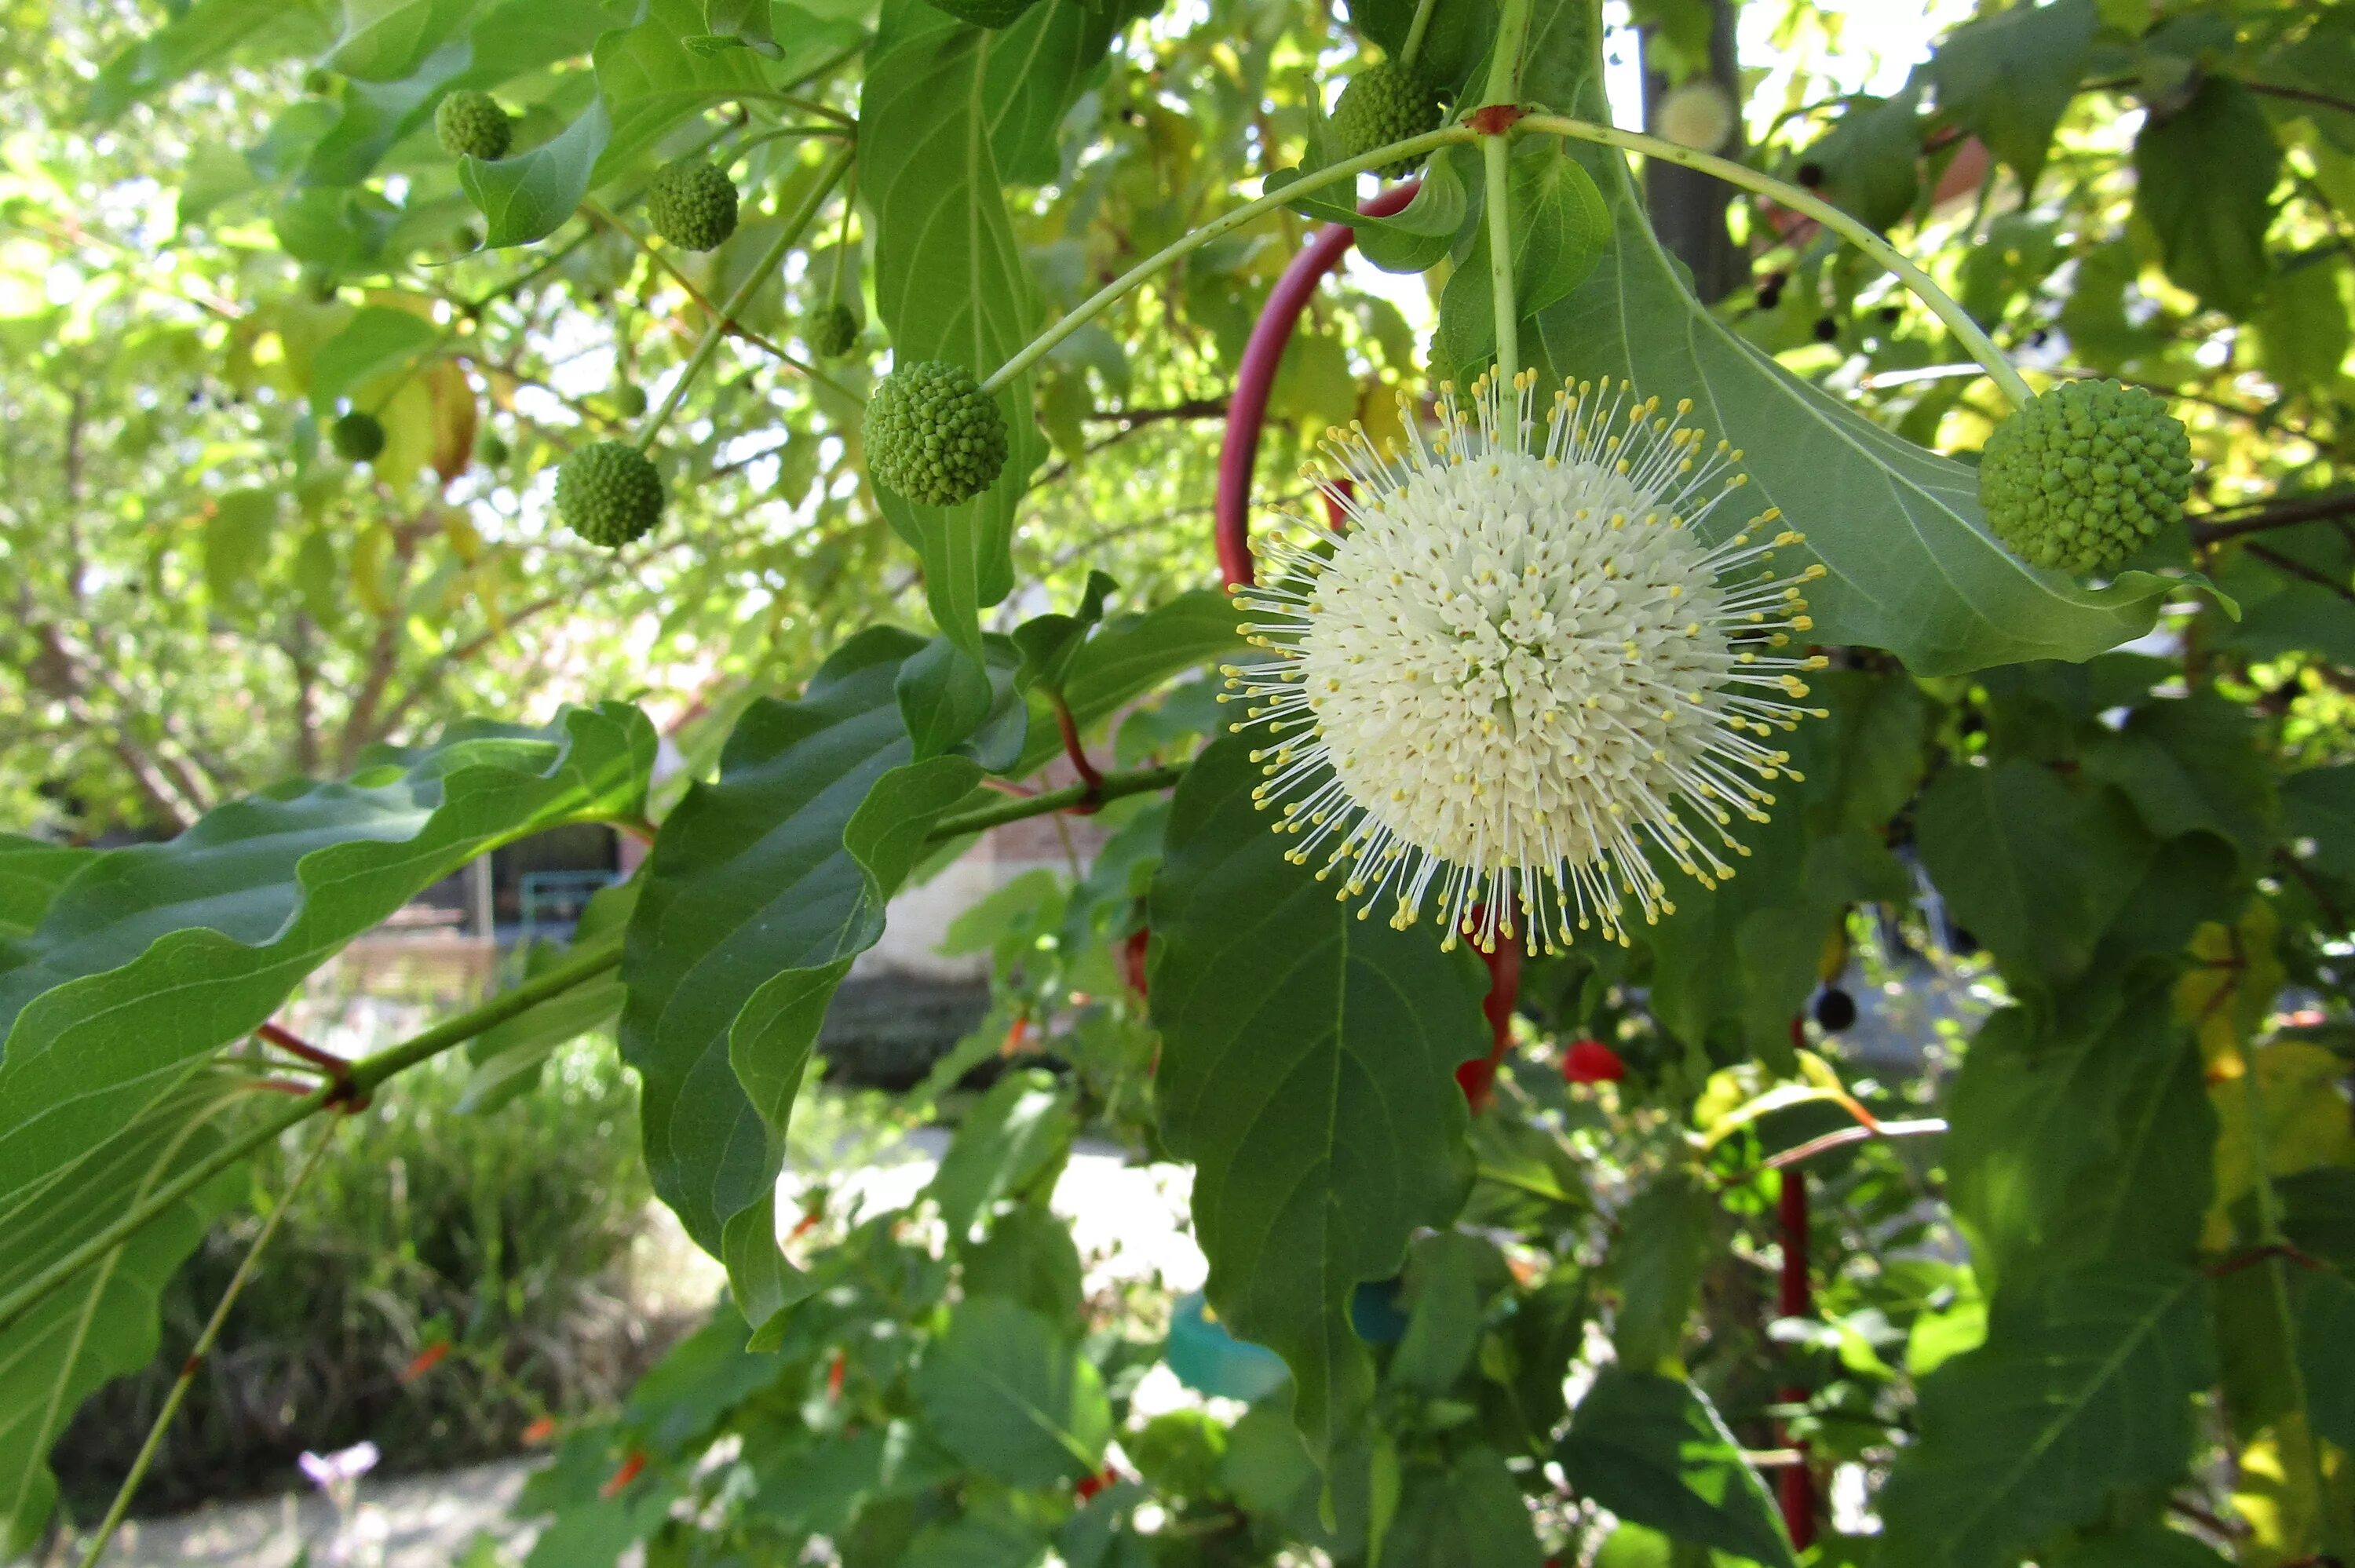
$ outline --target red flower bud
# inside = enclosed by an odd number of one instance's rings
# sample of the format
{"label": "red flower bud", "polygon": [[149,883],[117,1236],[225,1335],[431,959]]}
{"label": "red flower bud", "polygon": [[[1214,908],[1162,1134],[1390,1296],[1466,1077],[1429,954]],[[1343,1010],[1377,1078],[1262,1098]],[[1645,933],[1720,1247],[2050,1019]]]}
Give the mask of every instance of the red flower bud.
{"label": "red flower bud", "polygon": [[610,1499],[619,1495],[643,1472],[648,1458],[643,1450],[633,1450],[600,1489],[600,1498],[605,1499]]}
{"label": "red flower bud", "polygon": [[1589,1038],[1574,1041],[1564,1054],[1563,1074],[1566,1081],[1574,1084],[1589,1084],[1621,1081],[1625,1076],[1625,1062],[1613,1049],[1599,1041]]}
{"label": "red flower bud", "polygon": [[1123,1478],[1114,1466],[1107,1464],[1101,1472],[1082,1478],[1074,1483],[1074,1492],[1078,1500],[1084,1503],[1120,1481]]}

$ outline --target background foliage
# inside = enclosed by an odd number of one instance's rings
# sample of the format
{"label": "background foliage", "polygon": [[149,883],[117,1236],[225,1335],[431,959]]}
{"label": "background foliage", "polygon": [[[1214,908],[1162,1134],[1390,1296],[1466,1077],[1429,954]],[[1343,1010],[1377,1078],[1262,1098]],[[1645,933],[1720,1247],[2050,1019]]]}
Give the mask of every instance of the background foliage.
{"label": "background foliage", "polygon": [[[1188,254],[1007,385],[1018,461],[967,507],[914,510],[864,485],[857,415],[883,352],[990,368],[1120,270],[1241,203],[1241,185],[1317,161],[1335,84],[1403,41],[1412,6],[1219,3],[1182,12],[1050,0],[986,35],[917,1],[545,6],[528,1],[18,5],[0,26],[0,335],[4,793],[22,836],[0,842],[0,1492],[19,1545],[52,1514],[47,1456],[70,1409],[155,1351],[158,1293],[254,1179],[228,1155],[262,1120],[245,1039],[312,965],[466,857],[559,821],[660,825],[602,1016],[642,1081],[653,1184],[730,1272],[736,1299],[605,1420],[580,1424],[537,1489],[546,1562],[602,1561],[644,1538],[666,1563],[792,1559],[819,1537],[847,1563],[1257,1563],[1313,1547],[1339,1561],[2017,1564],[2355,1560],[2355,1149],[2345,967],[2355,901],[2355,503],[2348,489],[2355,8],[2222,0],[2078,0],[1945,11],[1928,58],[1863,82],[1834,70],[1839,16],[1806,1],[1636,5],[1658,122],[1675,92],[1731,95],[1741,155],[1891,235],[2039,378],[2106,374],[2172,397],[2200,461],[2190,518],[2104,588],[2028,570],[1980,528],[1969,464],[2003,406],[1946,329],[1867,259],[1773,199],[1701,195],[1656,163],[1638,185],[1617,155],[1529,138],[1523,231],[1553,249],[1521,335],[1554,374],[1616,373],[1708,406],[1828,567],[1818,722],[1742,876],[1617,948],[1529,963],[1499,1094],[1473,1116],[1447,1078],[1488,1045],[1476,961],[1342,916],[1254,824],[1231,740],[1205,748],[1172,800],[1126,800],[1094,869],[1001,896],[964,934],[998,957],[997,1012],[934,1090],[1023,1024],[1039,1053],[969,1107],[934,1187],[907,1213],[828,1207],[781,1253],[772,1191],[824,1001],[904,880],[928,872],[1059,750],[1054,716],[1124,764],[1189,758],[1216,722],[1190,673],[1231,650],[1202,544],[1215,427],[1265,293],[1312,224],[1282,206]],[[1081,1116],[1193,1170],[1214,1315],[1284,1354],[1294,1387],[1209,1415],[1137,1407],[1168,1302],[1089,1277],[1043,1200]],[[1451,150],[1429,175],[1461,207],[1367,244],[1429,273],[1432,307],[1362,271],[1320,295],[1282,364],[1262,473],[1284,475],[1328,424],[1396,429],[1393,397],[1486,353],[1479,182]],[[634,423],[643,390],[676,503],[657,535],[614,556],[580,547],[549,515],[554,460]],[[714,149],[746,196],[740,235],[705,258],[645,240],[634,203],[659,161]],[[1601,119],[1597,7],[1538,5],[1524,96]],[[453,86],[490,89],[518,118],[514,155],[455,164],[432,141],[431,106]],[[1438,0],[1428,58],[1452,89],[1480,79],[1498,7]],[[801,332],[844,277],[866,330],[848,360],[812,365]],[[391,440],[365,470],[328,456],[320,429],[346,407],[378,412]],[[1578,1040],[1608,1042],[1627,1077],[1571,1089],[1558,1069]],[[1585,234],[1558,190],[1583,168],[1612,221]],[[177,1201],[127,1241],[101,1227],[157,1192]],[[817,219],[773,278],[753,266],[810,207]],[[820,177],[855,118],[856,192]],[[545,1046],[585,1025],[542,1011],[515,1022]],[[724,335],[708,303],[753,284]],[[29,1298],[81,1246],[93,1265]]]}

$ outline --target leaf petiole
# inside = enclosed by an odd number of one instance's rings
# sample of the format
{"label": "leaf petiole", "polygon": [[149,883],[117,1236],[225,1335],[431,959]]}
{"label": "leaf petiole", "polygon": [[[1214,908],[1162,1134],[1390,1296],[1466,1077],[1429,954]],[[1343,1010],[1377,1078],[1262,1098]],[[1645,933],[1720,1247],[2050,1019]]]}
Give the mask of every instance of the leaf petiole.
{"label": "leaf petiole", "polygon": [[780,233],[710,321],[684,368],[641,429],[634,443],[642,452],[648,449],[714,355],[719,342],[735,327],[735,316],[773,273],[804,234],[855,158],[855,146],[846,143],[830,154],[812,189],[784,224]]}
{"label": "leaf petiole", "polygon": [[1864,223],[1810,193],[1742,164],[1690,149],[1656,137],[1561,115],[1533,112],[1516,122],[1516,131],[1550,133],[1636,153],[1709,174],[1805,214],[1857,247],[1896,275],[1945,323],[2016,408],[2033,400],[2034,391],[1969,313],[1928,274]]}
{"label": "leaf petiole", "polygon": [[994,392],[1031,367],[1067,337],[1135,289],[1203,245],[1313,192],[1392,163],[1417,156],[1444,146],[1472,142],[1478,134],[1465,126],[1449,126],[1389,144],[1310,173],[1236,208],[1171,243],[1112,281],[1050,326],[980,383],[984,391]]}
{"label": "leaf petiole", "polygon": [[354,1061],[346,1074],[278,1110],[150,1194],[91,1237],[0,1300],[0,1333],[12,1327],[29,1309],[82,1269],[124,1242],[155,1218],[289,1128],[323,1111],[363,1097],[396,1075],[459,1045],[494,1026],[619,965],[623,939],[618,935],[586,948],[569,960],[466,1012],[386,1050]]}

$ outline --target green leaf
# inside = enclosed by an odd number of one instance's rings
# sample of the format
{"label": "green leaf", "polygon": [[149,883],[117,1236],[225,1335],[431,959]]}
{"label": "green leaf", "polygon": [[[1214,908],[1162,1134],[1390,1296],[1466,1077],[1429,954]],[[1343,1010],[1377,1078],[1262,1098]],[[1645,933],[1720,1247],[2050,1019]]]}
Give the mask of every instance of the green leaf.
{"label": "green leaf", "polygon": [[231,492],[218,497],[205,525],[203,560],[207,593],[218,608],[229,607],[246,583],[267,560],[279,507],[279,493],[273,490],[253,488]]}
{"label": "green leaf", "polygon": [[[1064,695],[1082,735],[1167,681],[1220,660],[1247,655],[1250,652],[1238,629],[1238,614],[1225,594],[1210,588],[1187,591],[1145,613],[1113,616],[1073,654],[1064,683]],[[1024,777],[1060,752],[1060,741],[1051,725],[1034,724],[1013,773]]]}
{"label": "green leaf", "polygon": [[1448,1391],[1470,1362],[1485,1327],[1485,1299],[1509,1277],[1496,1244],[1477,1235],[1442,1231],[1415,1244],[1407,1273],[1412,1303],[1406,1330],[1393,1354],[1385,1378],[1391,1384],[1435,1396]]}
{"label": "green leaf", "polygon": [[1740,1446],[1704,1395],[1688,1382],[1614,1366],[1604,1366],[1573,1414],[1572,1426],[1556,1449],[1570,1485],[1621,1518],[1774,1568],[1796,1568],[1797,1562],[1764,1484],[1742,1459]]}
{"label": "green leaf", "polygon": [[1038,1202],[1013,1208],[995,1220],[986,1239],[964,1248],[961,1279],[966,1298],[993,1294],[1014,1300],[1059,1325],[1077,1323],[1082,1298],[1083,1266],[1068,1225]]}
{"label": "green leaf", "polygon": [[32,931],[59,887],[99,851],[55,844],[13,833],[0,832],[0,972],[21,961],[10,955],[7,943]]}
{"label": "green leaf", "polygon": [[1016,680],[1019,689],[1061,693],[1076,658],[1092,630],[1102,621],[1106,599],[1118,586],[1107,574],[1090,571],[1078,609],[1071,613],[1054,612],[1035,617],[1012,632],[1013,641],[1021,652],[1021,665]]}
{"label": "green leaf", "polygon": [[471,156],[460,159],[459,178],[463,190],[486,219],[484,246],[494,249],[532,243],[555,231],[573,215],[589,188],[593,169],[611,135],[611,125],[602,97],[594,101],[562,132],[538,148],[489,164]]}
{"label": "green leaf", "polygon": [[1621,1297],[1613,1335],[1620,1363],[1646,1372],[1678,1358],[1704,1261],[1715,1205],[1699,1172],[1683,1165],[1664,1170],[1621,1214],[1609,1260],[1610,1279]]}
{"label": "green leaf", "polygon": [[325,415],[365,381],[407,370],[441,341],[442,335],[434,324],[411,312],[372,304],[357,310],[340,331],[319,345],[310,362],[310,394],[313,408]]}
{"label": "green leaf", "polygon": [[2355,763],[2292,772],[2280,784],[2286,831],[2295,839],[2311,841],[2311,852],[2298,845],[2297,853],[2309,856],[2313,864],[2335,876],[2355,877]]}
{"label": "green leaf", "polygon": [[1972,1245],[1973,1265],[1986,1288],[2025,1287],[2043,1273],[2102,1260],[2123,1266],[2190,1262],[2214,1189],[2211,1152],[2218,1125],[2203,1084],[2201,1059],[2191,1032],[2173,1017],[2172,975],[2162,970],[2126,996],[2113,1014],[2039,1029],[2028,1009],[2009,1008],[1992,1016],[1973,1042],[1947,1107],[1952,1128],[1945,1145],[1949,1201]]}
{"label": "green leaf", "polygon": [[984,1474],[1014,1486],[1046,1486],[1094,1473],[1112,1434],[1111,1412],[1099,1375],[1076,1345],[1036,1312],[1001,1297],[970,1297],[953,1310],[947,1330],[929,1350],[912,1377],[912,1390],[930,1429],[961,1459]]}
{"label": "green leaf", "polygon": [[2227,1560],[2192,1536],[2155,1524],[2146,1524],[2132,1528],[2088,1535],[2042,1555],[2041,1561],[2051,1568],[2229,1568]]}
{"label": "green leaf", "polygon": [[329,69],[362,81],[387,82],[407,77],[466,23],[476,7],[476,0],[344,0],[344,31],[324,63]]}
{"label": "green leaf", "polygon": [[[1591,280],[1537,320],[1540,346],[1561,376],[1630,375],[1641,392],[1669,404],[1692,397],[1699,423],[1743,451],[1755,506],[1776,505],[1830,574],[1808,590],[1818,641],[1870,644],[1896,652],[1916,674],[1945,673],[2034,658],[2084,659],[2147,630],[2172,582],[2130,572],[2098,591],[2024,564],[1987,533],[1977,503],[1976,471],[1923,450],[1795,377],[1732,334],[1692,298],[1649,230],[1624,157],[1586,146],[1573,154],[1593,174],[1612,209],[1614,243]],[[1569,111],[1608,122],[1598,69],[1591,64]],[[1708,537],[1724,537],[1751,512],[1724,508],[1703,524]],[[1586,27],[1589,62],[1598,59],[1599,38]]]}
{"label": "green leaf", "polygon": [[964,1242],[974,1224],[998,1199],[1024,1194],[1061,1167],[1077,1125],[1071,1106],[1050,1075],[1034,1070],[1003,1077],[975,1107],[956,1133],[928,1190],[939,1208],[952,1241]]}
{"label": "green leaf", "polygon": [[[1014,236],[1005,202],[1006,172],[1035,163],[1042,143],[1051,157],[1053,132],[1082,77],[1101,58],[1109,37],[1108,19],[1076,5],[1036,5],[1010,27],[995,31],[967,27],[922,0],[886,0],[860,101],[861,192],[875,226],[877,306],[900,361],[946,360],[986,376],[1026,344],[1042,320],[1038,289]],[[937,623],[962,649],[980,657],[979,610],[1002,599],[1012,587],[1010,540],[1015,508],[1046,448],[1034,422],[1031,378],[1026,374],[997,391],[1010,436],[1007,470],[987,492],[957,508],[922,507],[881,491],[878,502],[896,531],[923,557],[927,602]]]}
{"label": "green leaf", "polygon": [[1422,173],[1420,187],[1406,207],[1389,220],[1356,220],[1356,243],[1370,263],[1386,271],[1403,273],[1425,272],[1448,254],[1472,211],[1465,186],[1465,164],[1476,167],[1476,152],[1450,147],[1432,155]]}
{"label": "green leaf", "polygon": [[2273,216],[2271,193],[2284,156],[2256,95],[2227,75],[2209,75],[2185,106],[2170,114],[2152,113],[2137,138],[2134,153],[2137,215],[2157,234],[2168,276],[2207,304],[2240,316],[2247,313],[2263,289],[2269,268],[2264,239]]}
{"label": "green leaf", "polygon": [[112,121],[133,104],[153,99],[177,82],[219,61],[274,22],[283,19],[288,8],[277,0],[197,0],[164,25],[111,59],[91,82],[82,108],[87,121],[101,124]]}
{"label": "green leaf", "polygon": [[2192,1400],[2216,1378],[2207,1283],[2196,1271],[2112,1265],[2049,1277],[2031,1290],[1998,1297],[1992,1308],[1987,1343],[1946,1362],[1920,1385],[1921,1440],[1902,1451],[1880,1500],[1889,1560],[1930,1568],[1998,1568],[2062,1531],[2098,1521],[2120,1493],[2165,1487],[2179,1478],[2189,1460],[2193,1433]]}
{"label": "green leaf", "polygon": [[2246,709],[2205,689],[2182,697],[2138,705],[2115,732],[2105,729],[2083,743],[2081,758],[2087,775],[2109,780],[2133,802],[2146,826],[2162,840],[2198,831],[2212,833],[2234,846],[2244,867],[2253,870],[2269,861],[2277,836],[2279,814],[2272,768],[2257,744],[2256,726]]}
{"label": "green leaf", "polygon": [[2324,251],[2283,267],[2273,278],[2254,323],[2259,340],[2259,362],[2268,376],[2286,390],[2324,392],[2335,384],[2350,348],[2350,323],[2342,288],[2345,269],[2337,258]]}
{"label": "green leaf", "polygon": [[1501,1455],[1483,1444],[1463,1449],[1447,1466],[1418,1465],[1407,1469],[1395,1517],[1381,1542],[1380,1563],[1390,1568],[1457,1568],[1467,1563],[1484,1568],[1540,1568],[1545,1557],[1535,1535],[1526,1498]]}
{"label": "green leaf", "polygon": [[[0,1555],[33,1551],[53,1505],[58,1486],[45,1461],[50,1447],[80,1402],[110,1379],[139,1370],[157,1352],[157,1297],[215,1218],[244,1190],[244,1172],[234,1170],[176,1204],[33,1308],[0,1339]],[[123,1129],[60,1157],[54,1181],[0,1203],[0,1294],[15,1289],[86,1241],[148,1192],[218,1151],[229,1125],[253,1098],[226,1075],[204,1075],[178,1085]]]}
{"label": "green leaf", "polygon": [[1172,1151],[1194,1161],[1193,1224],[1210,1265],[1207,1296],[1236,1335],[1277,1351],[1294,1371],[1296,1418],[1320,1454],[1338,1446],[1363,1414],[1374,1391],[1370,1357],[1350,1328],[1348,1308],[1358,1284],[1394,1275],[1416,1227],[1444,1224],[1461,1204],[1470,1178],[1465,1102],[1452,1082],[1456,1065],[1487,1050],[1485,970],[1466,950],[1444,954],[1430,927],[1398,931],[1384,919],[1362,919],[1304,867],[1294,866],[1250,795],[1260,776],[1245,739],[1228,736],[1204,751],[1177,793],[1163,865],[1150,894],[1152,1012],[1165,1041],[1156,1079],[1163,1134]]}
{"label": "green leaf", "polygon": [[643,1144],[656,1190],[697,1242],[728,1266],[737,1303],[758,1332],[803,1288],[774,1243],[774,1192],[787,1122],[826,1005],[855,957],[881,936],[885,904],[916,861],[932,821],[974,786],[982,769],[969,756],[946,754],[918,764],[893,689],[900,669],[927,645],[906,632],[880,627],[858,635],[825,663],[800,701],[760,700],[745,711],[722,752],[718,782],[696,784],[662,825],[646,868],[622,971],[629,994],[620,1028],[623,1055],[641,1075]]}
{"label": "green leaf", "polygon": [[[1593,177],[1577,161],[1561,155],[1560,143],[1531,136],[1518,143],[1509,167],[1515,302],[1524,321],[1565,300],[1593,271],[1612,237],[1612,216]],[[1486,220],[1474,228],[1469,249],[1449,278],[1442,302],[1440,336],[1447,361],[1459,381],[1476,375],[1496,356],[1495,310]]]}
{"label": "green leaf", "polygon": [[2008,975],[2062,981],[2084,971],[2104,930],[2141,879],[2152,853],[2151,841],[2105,796],[2076,796],[2047,768],[2017,758],[1994,765],[1952,767],[1933,782],[1923,799],[1915,830],[1923,866],[1956,916],[1996,957]]}
{"label": "green leaf", "polygon": [[2268,1265],[2296,1279],[2290,1290],[2294,1307],[2299,1367],[2308,1424],[2313,1433],[2347,1452],[2355,1453],[2355,1366],[2351,1366],[2347,1348],[2355,1344],[2355,1283],[2335,1272],[2288,1269],[2278,1258]]}
{"label": "green leaf", "polygon": [[2024,188],[2033,189],[2059,121],[2075,93],[2097,19],[2093,0],[2054,0],[2042,5],[2022,5],[1960,26],[1940,45],[1926,70],[1936,86],[1940,112],[1985,142],[1995,156],[2016,171]]}
{"label": "green leaf", "polygon": [[600,36],[591,52],[595,76],[611,133],[596,157],[590,183],[600,186],[625,170],[675,126],[715,105],[765,96],[769,81],[761,58],[750,50],[729,49],[708,55],[687,48],[682,39],[703,29],[697,0],[650,0],[644,21]]}
{"label": "green leaf", "polygon": [[548,827],[638,813],[655,747],[652,728],[634,707],[618,704],[570,711],[546,731],[492,725],[459,725],[432,748],[373,751],[348,782],[289,786],[218,809],[170,842],[130,846],[92,858],[60,888],[37,930],[7,951],[11,966],[0,974],[0,1209],[54,1185],[63,1165],[157,1104],[209,1052],[258,1028],[309,971],[425,887],[485,851]]}
{"label": "green leaf", "polygon": [[1018,1512],[1009,1499],[992,1499],[958,1518],[933,1521],[916,1532],[895,1568],[1034,1568],[1045,1562],[1050,1542],[1036,1525]]}

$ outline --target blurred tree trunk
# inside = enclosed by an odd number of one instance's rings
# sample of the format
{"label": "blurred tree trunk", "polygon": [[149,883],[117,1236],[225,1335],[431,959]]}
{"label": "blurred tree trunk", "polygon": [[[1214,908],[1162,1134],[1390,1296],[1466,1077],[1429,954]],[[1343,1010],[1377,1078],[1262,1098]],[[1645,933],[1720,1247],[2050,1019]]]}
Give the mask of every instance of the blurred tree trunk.
{"label": "blurred tree trunk", "polygon": [[[1645,169],[1646,196],[1653,228],[1667,249],[1691,269],[1694,290],[1704,303],[1713,303],[1742,285],[1747,278],[1747,262],[1732,239],[1726,219],[1734,190],[1710,175],[1659,161],[1649,161]],[[1737,107],[1742,101],[1738,72],[1736,17],[1738,0],[1705,0],[1712,19],[1708,75]],[[1672,84],[1646,63],[1644,72],[1646,118],[1650,125]],[[1732,160],[1742,157],[1745,136],[1737,109],[1732,133],[1725,145],[1708,150]],[[1640,32],[1647,59],[1653,28]]]}

